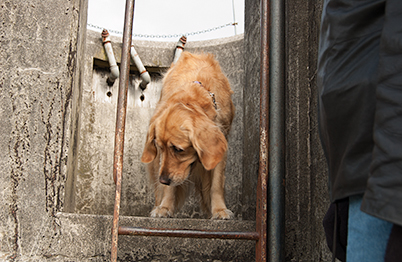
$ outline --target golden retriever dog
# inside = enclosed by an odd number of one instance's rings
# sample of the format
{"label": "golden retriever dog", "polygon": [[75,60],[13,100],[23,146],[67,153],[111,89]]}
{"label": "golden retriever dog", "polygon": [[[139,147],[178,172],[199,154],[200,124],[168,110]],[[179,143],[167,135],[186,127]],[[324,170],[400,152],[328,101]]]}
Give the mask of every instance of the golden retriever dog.
{"label": "golden retriever dog", "polygon": [[201,207],[208,216],[214,219],[228,219],[233,218],[233,213],[227,209],[224,198],[225,170],[228,146],[227,138],[234,115],[235,108],[231,99],[232,90],[218,63],[211,54],[192,54],[188,52],[183,52],[179,60],[169,68],[163,80],[163,86],[160,100],[151,119],[143,153],[141,159],[142,163],[149,163],[148,168],[151,182],[154,186],[155,194],[155,205],[151,213],[151,217],[172,217],[182,206],[192,184],[201,197]]}

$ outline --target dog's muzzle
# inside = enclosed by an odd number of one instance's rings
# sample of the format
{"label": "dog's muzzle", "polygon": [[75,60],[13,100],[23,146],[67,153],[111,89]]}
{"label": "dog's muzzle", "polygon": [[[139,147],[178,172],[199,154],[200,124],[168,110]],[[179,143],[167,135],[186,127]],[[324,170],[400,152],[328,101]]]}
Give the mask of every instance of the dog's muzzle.
{"label": "dog's muzzle", "polygon": [[166,185],[170,185],[171,183],[171,179],[170,179],[168,174],[166,173],[162,173],[159,178],[159,182]]}
{"label": "dog's muzzle", "polygon": [[[167,172],[162,172],[160,176],[159,177],[159,181],[161,184],[168,185],[168,186],[171,185],[172,181],[169,177],[169,173]],[[188,175],[187,173],[187,176],[191,173],[197,161],[194,161],[194,162],[190,164],[190,170]]]}

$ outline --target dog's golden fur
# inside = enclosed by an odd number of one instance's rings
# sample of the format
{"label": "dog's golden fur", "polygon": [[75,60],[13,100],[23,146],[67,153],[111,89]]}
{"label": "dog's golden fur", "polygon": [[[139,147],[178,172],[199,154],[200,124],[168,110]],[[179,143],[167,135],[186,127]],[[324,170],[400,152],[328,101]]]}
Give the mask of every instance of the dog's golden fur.
{"label": "dog's golden fur", "polygon": [[231,99],[232,90],[218,63],[211,54],[193,54],[184,51],[177,63],[172,65],[163,79],[163,87],[160,100],[154,114],[151,119],[143,153],[141,160],[148,165],[151,182],[154,186],[155,194],[155,206],[150,215],[154,217],[171,217],[183,204],[188,194],[190,184],[194,184],[201,197],[201,208],[210,216],[215,219],[228,219],[233,217],[233,213],[225,206],[224,193],[225,172],[227,149],[227,138],[234,115],[234,106]]}

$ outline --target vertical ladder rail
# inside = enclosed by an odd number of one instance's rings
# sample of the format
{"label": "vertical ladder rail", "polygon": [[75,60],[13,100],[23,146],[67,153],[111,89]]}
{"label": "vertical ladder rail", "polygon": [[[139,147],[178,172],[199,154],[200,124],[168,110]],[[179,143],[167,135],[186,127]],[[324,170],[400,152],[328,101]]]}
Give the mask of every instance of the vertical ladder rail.
{"label": "vertical ladder rail", "polygon": [[123,42],[121,62],[119,82],[119,89],[117,110],[116,117],[115,142],[114,154],[113,175],[114,181],[116,185],[116,189],[114,211],[112,230],[112,236],[111,259],[112,262],[117,262],[118,233],[120,209],[121,186],[122,180],[124,146],[125,124],[126,119],[127,99],[130,65],[130,52],[132,36],[134,9],[135,0],[126,0],[125,14],[123,38]]}
{"label": "vertical ladder rail", "polygon": [[270,132],[269,127],[269,113],[270,109],[269,100],[269,90],[270,92],[269,80],[270,66],[269,68],[270,42],[270,0],[261,0],[260,13],[260,38],[261,43],[260,66],[260,130],[259,161],[256,210],[256,230],[260,237],[256,244],[256,261],[266,261],[267,239],[267,215],[268,203],[267,199],[268,185],[269,155],[269,136]]}

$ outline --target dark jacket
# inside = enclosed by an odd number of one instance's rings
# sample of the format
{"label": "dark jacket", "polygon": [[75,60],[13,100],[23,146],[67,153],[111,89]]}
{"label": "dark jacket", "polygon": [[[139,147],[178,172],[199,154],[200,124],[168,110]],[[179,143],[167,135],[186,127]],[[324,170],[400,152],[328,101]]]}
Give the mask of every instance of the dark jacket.
{"label": "dark jacket", "polygon": [[402,21],[402,0],[326,0],[323,9],[318,62],[319,120],[320,137],[328,163],[330,197],[332,202],[357,194],[365,194],[361,210],[372,215],[402,225]]}

